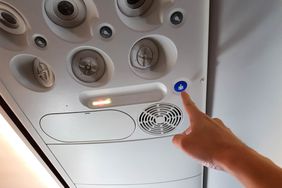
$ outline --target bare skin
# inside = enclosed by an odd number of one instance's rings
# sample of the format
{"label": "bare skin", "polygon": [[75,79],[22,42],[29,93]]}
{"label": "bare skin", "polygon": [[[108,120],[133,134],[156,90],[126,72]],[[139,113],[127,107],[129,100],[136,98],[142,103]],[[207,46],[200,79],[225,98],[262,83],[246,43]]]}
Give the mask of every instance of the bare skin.
{"label": "bare skin", "polygon": [[208,167],[223,170],[233,175],[247,188],[275,188],[282,187],[282,169],[266,158],[247,146],[234,135],[229,128],[227,128],[221,120],[217,118],[211,118],[199,110],[187,93],[183,92],[181,95],[184,106],[190,118],[190,126],[181,134],[175,135],[173,139],[173,143],[189,155],[199,161],[204,165]]}

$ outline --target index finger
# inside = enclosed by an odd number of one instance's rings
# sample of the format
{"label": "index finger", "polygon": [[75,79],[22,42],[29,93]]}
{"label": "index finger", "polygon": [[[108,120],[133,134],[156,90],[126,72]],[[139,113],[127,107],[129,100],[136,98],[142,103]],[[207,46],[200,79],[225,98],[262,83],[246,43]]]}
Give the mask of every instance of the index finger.
{"label": "index finger", "polygon": [[190,119],[190,123],[197,121],[198,118],[199,120],[201,113],[201,112],[197,107],[190,97],[188,93],[184,92],[181,92],[181,96],[184,107],[188,114]]}

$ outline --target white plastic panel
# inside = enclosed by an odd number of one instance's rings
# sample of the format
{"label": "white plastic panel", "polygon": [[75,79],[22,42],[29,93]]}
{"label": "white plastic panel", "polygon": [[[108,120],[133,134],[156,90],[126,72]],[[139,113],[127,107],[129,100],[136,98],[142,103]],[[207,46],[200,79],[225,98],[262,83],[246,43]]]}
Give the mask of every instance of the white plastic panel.
{"label": "white plastic panel", "polygon": [[[42,16],[42,9],[38,9],[34,8],[34,14],[41,15],[36,18],[30,14],[30,9],[23,1],[17,0],[10,1],[13,6],[20,7],[21,14],[24,14],[31,23],[34,30],[38,29],[37,35],[40,34],[45,37],[48,42],[46,48],[40,50],[33,43],[23,52],[16,52],[5,49],[1,49],[5,55],[1,56],[4,63],[0,64],[0,78],[4,86],[29,120],[40,136],[47,143],[61,143],[52,139],[42,131],[39,122],[43,115],[54,113],[65,113],[85,111],[90,110],[89,107],[81,103],[81,95],[85,93],[95,95],[101,91],[110,91],[119,88],[126,88],[132,86],[145,85],[155,83],[160,83],[157,88],[158,97],[150,97],[150,93],[145,97],[150,98],[150,103],[143,103],[131,105],[118,106],[112,107],[116,110],[122,111],[128,114],[136,121],[143,110],[153,103],[152,98],[161,103],[170,103],[182,108],[182,104],[178,93],[174,92],[174,84],[180,80],[188,80],[188,91],[201,109],[205,110],[207,55],[209,2],[204,0],[198,1],[189,1],[183,0],[173,1],[165,6],[159,7],[163,20],[160,26],[147,34],[146,33],[133,31],[121,22],[119,17],[115,16],[116,12],[116,8],[115,1],[108,1],[98,0],[94,3],[100,11],[102,7],[107,7],[107,11],[100,12],[100,22],[108,22],[115,30],[114,34],[110,40],[104,40],[100,38],[98,30],[98,25],[92,25],[96,29],[93,37],[86,43],[73,43],[60,39],[49,27]],[[114,65],[111,75],[106,82],[101,85],[86,85],[76,81],[69,72],[70,58],[74,51],[86,48],[86,46],[97,49],[111,59]],[[9,63],[17,54],[29,54],[41,58],[52,67],[55,77],[55,82],[53,87],[48,90],[41,91],[35,91],[20,84],[11,72],[11,68]],[[146,37],[151,37],[160,41],[164,53],[164,57],[174,60],[173,64],[167,64],[168,69],[163,69],[159,68],[152,71],[148,70],[144,73],[157,74],[162,76],[157,78],[153,76],[152,80],[141,77],[131,70],[130,66],[129,57],[130,50],[135,42]],[[170,15],[175,11],[182,11],[184,15],[184,22],[180,25],[176,27],[170,23]],[[155,138],[155,136],[145,134],[137,128],[135,131],[128,139],[133,140],[138,139]],[[182,131],[187,127],[188,117],[185,117],[183,122],[171,135]],[[175,49],[173,58],[169,57],[168,47],[172,42]],[[42,8],[44,2],[34,1],[33,6]],[[171,42],[161,42],[164,38]],[[145,102],[142,96],[137,99]],[[32,32],[29,39],[32,40]],[[33,79],[31,75],[29,79]]]}
{"label": "white plastic panel", "polygon": [[84,112],[71,113],[59,114],[49,114],[43,117],[40,122],[42,128],[45,133],[49,136],[57,140],[64,142],[77,142],[104,141],[125,139],[131,135],[135,129],[135,122],[129,115],[119,111],[111,110],[102,110],[104,111]]}
{"label": "white plastic panel", "polygon": [[[151,83],[149,84],[137,85],[115,88],[105,89],[97,91],[85,91],[80,94],[80,99],[81,103],[90,108],[94,108],[95,109],[109,107],[129,105],[136,104],[153,102],[157,102],[163,99],[167,93],[167,88],[164,84],[160,83]],[[95,104],[96,101],[96,106]]]}
{"label": "white plastic panel", "polygon": [[[166,137],[166,138],[147,140],[131,142],[125,142],[106,144],[69,145],[49,145],[50,148],[71,178],[76,184],[105,184],[109,185],[114,184],[118,185],[135,184],[143,184],[176,181],[201,175],[202,167],[195,163],[194,160],[187,156],[172,144],[171,137]],[[177,161],[181,161],[181,163],[177,163]]]}
{"label": "white plastic panel", "polygon": [[[156,182],[163,181],[178,188],[178,184],[172,184],[168,182],[196,175],[202,172],[201,165],[188,157],[172,145],[171,138],[174,134],[182,132],[188,127],[189,118],[184,112],[182,120],[176,128],[164,134],[153,135],[146,133],[138,125],[130,136],[122,140],[116,139],[104,144],[96,140],[78,145],[74,145],[54,139],[44,132],[40,125],[40,119],[47,114],[62,114],[89,111],[89,107],[81,102],[81,95],[85,93],[95,96],[101,91],[110,91],[119,88],[125,88],[156,83],[160,83],[158,91],[158,98],[152,96],[151,90],[146,90],[146,98],[142,95],[132,103],[124,103],[108,108],[102,108],[98,110],[118,110],[130,115],[137,125],[138,118],[148,107],[157,103],[176,105],[183,112],[185,111],[178,93],[174,91],[174,86],[177,81],[183,80],[188,81],[188,91],[197,105],[205,111],[206,97],[208,33],[209,13],[209,0],[167,0],[153,1],[153,7],[141,17],[124,19],[120,14],[115,0],[84,0],[87,11],[85,22],[75,28],[67,28],[54,24],[47,16],[44,9],[44,1],[32,0],[28,3],[21,0],[6,0],[13,6],[27,19],[29,28],[25,37],[28,42],[19,52],[4,44],[18,41],[16,36],[9,36],[0,34],[6,41],[1,47],[0,79],[2,84],[1,93],[17,113],[31,135],[40,145],[44,152],[72,188],[76,186],[72,183],[89,182],[96,185],[100,182],[109,183],[116,182],[123,184],[133,182],[143,185],[147,182]],[[11,60],[16,56],[20,57],[25,54],[42,59],[52,68],[55,78],[53,87],[46,89],[31,89],[17,80],[17,75],[12,74]],[[92,49],[98,52],[103,56],[106,66],[106,71],[103,77],[96,82],[89,84],[77,80],[70,68],[72,56],[78,51],[84,49]],[[157,65],[145,70],[137,70],[132,68],[130,62],[130,51],[136,42],[146,38],[150,38],[157,42],[159,47],[159,59]],[[59,132],[54,128],[55,124],[48,130],[57,137],[69,140],[88,140],[93,139],[93,135],[88,133],[90,123],[86,122],[83,129],[70,134]],[[111,133],[100,130],[103,137],[98,139],[121,138],[121,133],[129,134],[129,125],[120,125],[118,118],[106,121],[116,121],[122,130],[117,131],[116,127],[109,126]],[[93,165],[100,167],[107,166],[109,160],[112,166],[119,165],[113,173],[105,175],[106,179],[98,175],[94,178],[89,176],[94,172],[86,170],[88,166],[94,169]],[[176,12],[181,12],[183,16],[183,22],[177,25],[172,24],[171,17]],[[111,38],[105,38],[100,35],[100,29],[104,26],[109,26],[112,30]],[[34,40],[36,36],[43,36],[47,42],[45,47],[36,46]],[[36,82],[34,75],[32,75],[32,67],[27,67],[31,73],[28,77],[20,77],[24,83]],[[138,164],[134,167],[136,161],[148,161],[149,166]],[[201,186],[200,181],[196,181],[191,188],[197,188]],[[79,119],[73,128],[81,122],[87,121]],[[190,185],[188,181],[182,181],[181,186],[185,184]],[[129,175],[132,179],[123,177],[124,174]],[[100,157],[99,165],[95,160]],[[52,153],[45,146],[50,146]],[[164,188],[166,183],[160,183]],[[62,127],[68,126],[61,123]],[[120,156],[120,161],[115,157]],[[83,136],[78,132],[84,132]],[[118,163],[114,163],[116,159]]]}

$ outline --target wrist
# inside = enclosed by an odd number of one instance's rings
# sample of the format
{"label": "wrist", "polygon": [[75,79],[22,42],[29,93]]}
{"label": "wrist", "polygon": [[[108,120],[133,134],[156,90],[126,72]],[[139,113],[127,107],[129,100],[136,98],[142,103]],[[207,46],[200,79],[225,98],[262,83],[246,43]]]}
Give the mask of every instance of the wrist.
{"label": "wrist", "polygon": [[225,151],[216,157],[215,162],[221,169],[231,174],[235,177],[246,187],[264,188],[275,187],[281,187],[282,183],[282,170],[277,166],[270,160],[261,155],[254,150],[250,148],[246,145],[242,143],[243,144],[238,144],[231,147],[226,148]]}
{"label": "wrist", "polygon": [[242,157],[246,156],[250,156],[249,155],[252,151],[248,146],[240,142],[232,145],[227,145],[223,147],[222,146],[221,152],[219,152],[215,155],[214,159],[214,163],[218,166],[225,171],[230,172],[233,170],[234,166],[237,166],[237,162],[238,164],[242,158]]}

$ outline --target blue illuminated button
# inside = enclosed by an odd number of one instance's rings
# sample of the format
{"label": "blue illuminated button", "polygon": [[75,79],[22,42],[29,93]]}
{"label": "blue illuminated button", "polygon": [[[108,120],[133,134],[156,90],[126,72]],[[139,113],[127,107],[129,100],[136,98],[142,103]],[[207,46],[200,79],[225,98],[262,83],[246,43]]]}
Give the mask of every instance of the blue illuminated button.
{"label": "blue illuminated button", "polygon": [[188,85],[186,81],[178,81],[176,84],[175,82],[174,89],[176,92],[181,92],[185,90],[186,90]]}

